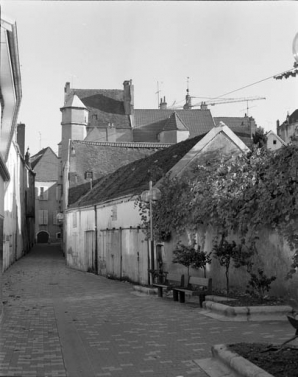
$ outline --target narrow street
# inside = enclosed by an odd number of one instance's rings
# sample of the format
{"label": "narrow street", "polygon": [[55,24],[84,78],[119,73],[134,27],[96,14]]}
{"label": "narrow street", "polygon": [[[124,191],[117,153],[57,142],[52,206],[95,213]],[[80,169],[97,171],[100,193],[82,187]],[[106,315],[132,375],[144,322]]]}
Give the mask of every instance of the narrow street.
{"label": "narrow street", "polygon": [[158,376],[165,377],[190,376],[203,377],[207,376],[193,360],[211,357],[210,347],[215,344],[247,341],[281,342],[293,335],[293,328],[286,322],[262,323],[250,322],[222,322],[205,316],[197,304],[192,303],[180,304],[166,298],[137,293],[131,284],[112,280],[91,274],[69,269],[58,246],[43,246],[37,245],[29,254],[14,264],[3,276],[3,297],[5,314],[1,325],[0,342],[1,376],[56,376],[83,377],[104,376],[123,377]]}

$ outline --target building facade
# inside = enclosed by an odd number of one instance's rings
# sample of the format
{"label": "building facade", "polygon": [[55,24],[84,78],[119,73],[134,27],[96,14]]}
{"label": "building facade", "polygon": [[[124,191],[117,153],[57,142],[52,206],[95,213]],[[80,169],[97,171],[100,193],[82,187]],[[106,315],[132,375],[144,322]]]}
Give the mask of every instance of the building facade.
{"label": "building facade", "polygon": [[59,189],[58,182],[59,160],[57,156],[50,147],[42,149],[42,150],[30,158],[31,165],[36,175],[35,180],[35,238],[37,243],[53,243],[60,242],[61,238],[61,228],[57,220],[57,215],[61,210],[61,195]]}
{"label": "building facade", "polygon": [[[1,48],[0,55],[0,124],[0,210],[0,274],[2,274],[3,266],[3,245],[4,235],[3,231],[4,223],[4,199],[5,193],[10,177],[8,169],[6,165],[14,131],[16,126],[17,118],[22,95],[21,88],[21,80],[18,47],[17,28],[15,22],[6,18],[2,15],[0,6],[1,31],[0,38],[0,44]],[[2,317],[2,288],[0,275],[0,317]]]}
{"label": "building facade", "polygon": [[278,120],[277,122],[277,135],[287,144],[294,144],[298,145],[298,110],[296,110],[290,115],[288,114],[285,121],[281,124]]}

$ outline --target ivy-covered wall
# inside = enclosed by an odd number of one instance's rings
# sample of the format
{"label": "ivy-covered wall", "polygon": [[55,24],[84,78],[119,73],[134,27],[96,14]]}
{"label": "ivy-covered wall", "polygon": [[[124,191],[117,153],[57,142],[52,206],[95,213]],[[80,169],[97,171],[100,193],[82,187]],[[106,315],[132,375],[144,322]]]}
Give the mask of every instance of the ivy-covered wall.
{"label": "ivy-covered wall", "polygon": [[[293,253],[290,249],[288,243],[277,233],[265,227],[259,234],[259,240],[255,243],[258,253],[254,258],[255,264],[263,268],[266,276],[276,276],[277,279],[271,284],[270,294],[280,296],[288,296],[298,299],[298,275],[294,274],[292,279],[286,279],[287,274],[291,266]],[[164,270],[181,274],[187,274],[187,268],[179,264],[173,264],[173,251],[176,247],[178,240],[181,240],[186,245],[190,242],[192,237],[187,235],[181,236],[173,235],[170,241],[163,243],[163,254]],[[225,289],[226,283],[225,270],[213,256],[211,264],[206,266],[207,272],[207,277],[211,277],[214,288],[220,290]],[[244,267],[236,268],[232,266],[230,272],[230,290],[245,291],[250,276]],[[196,234],[198,243],[204,251],[208,252],[212,251],[214,238],[217,234],[210,226],[207,230],[202,228]],[[190,269],[190,275],[203,277],[203,270],[198,270]],[[240,237],[235,234],[232,238],[237,241],[240,241]]]}

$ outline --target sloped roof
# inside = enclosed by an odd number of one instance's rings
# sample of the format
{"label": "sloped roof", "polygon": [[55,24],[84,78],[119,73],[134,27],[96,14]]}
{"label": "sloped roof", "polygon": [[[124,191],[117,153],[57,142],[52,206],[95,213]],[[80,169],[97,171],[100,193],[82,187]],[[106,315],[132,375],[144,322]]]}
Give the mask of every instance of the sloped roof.
{"label": "sloped roof", "polygon": [[[93,189],[82,197],[82,187],[74,187],[70,189],[70,196],[74,199],[68,203],[70,208],[79,206],[83,206],[106,201],[128,195],[134,196],[139,194],[148,188],[148,182],[152,179],[153,185],[165,174],[171,170],[192,148],[204,138],[206,133],[170,146],[149,156],[130,163],[121,167],[113,172],[98,179],[94,184]],[[231,140],[237,136],[241,139],[237,133],[232,134]],[[91,186],[86,186],[87,192]],[[232,132],[228,130],[230,134]]]}
{"label": "sloped roof", "polygon": [[41,150],[37,153],[35,155],[31,156],[29,160],[30,160],[31,166],[33,170],[34,168],[38,163],[45,153],[49,147],[47,147]]}
{"label": "sloped roof", "polygon": [[[70,162],[70,174],[69,172],[70,187],[84,185],[86,181],[84,177],[86,171],[93,171],[93,181],[115,171],[119,168],[132,162],[143,158],[169,146],[171,144],[152,143],[126,143],[104,142],[72,141],[71,145]],[[70,190],[69,199],[69,203],[71,203],[78,198],[74,190]],[[84,188],[79,189],[84,191]]]}
{"label": "sloped roof", "polygon": [[[87,205],[92,203],[104,201],[129,194],[134,195],[138,194],[147,189],[148,189],[149,180],[152,179],[154,185],[162,176],[161,172],[166,173],[201,139],[205,136],[203,135],[198,136],[173,145],[165,149],[159,151],[145,158],[138,160],[126,165],[111,173],[99,179],[93,189],[76,203],[72,202],[73,204],[69,207],[82,206]],[[81,189],[75,187],[70,190],[70,192],[73,197],[77,196],[75,192]],[[160,171],[160,173],[152,177],[150,171]]]}
{"label": "sloped roof", "polygon": [[169,118],[175,114],[175,112],[182,124],[190,131],[190,137],[194,137],[205,133],[211,130],[214,126],[214,122],[210,110],[195,109],[193,110],[177,110],[173,111],[172,109],[136,109],[134,112],[135,127],[133,131],[134,139],[136,141],[146,141],[148,137],[153,141],[157,141],[157,135],[162,132]]}
{"label": "sloped roof", "polygon": [[32,168],[36,174],[35,180],[40,182],[41,181],[47,182],[58,181],[58,173],[59,161],[58,157],[54,151],[50,147],[46,147],[33,156],[29,159]]}
{"label": "sloped roof", "polygon": [[165,125],[163,129],[163,131],[176,130],[183,131],[187,131],[187,129],[186,127],[176,112],[173,112],[170,117],[166,120]]}
{"label": "sloped roof", "polygon": [[296,109],[290,116],[290,123],[293,123],[298,122],[298,109]]}
{"label": "sloped roof", "polygon": [[77,95],[73,94],[74,95],[69,96],[64,106],[65,107],[71,107],[86,108],[85,106],[80,99],[79,99]]}
{"label": "sloped roof", "polygon": [[111,89],[113,90],[91,89],[71,89],[66,99],[66,103],[70,97],[74,94],[79,98],[89,111],[89,121],[93,127],[107,127],[108,123],[113,123],[116,128],[130,128],[130,121],[129,116],[125,114],[124,108],[123,97],[123,90]]}
{"label": "sloped roof", "polygon": [[251,131],[251,124],[252,118],[250,118],[246,116],[247,117],[214,117],[214,121],[216,125],[219,125],[221,121],[222,122],[226,125],[232,130],[238,132],[244,133],[248,135],[250,135]]}

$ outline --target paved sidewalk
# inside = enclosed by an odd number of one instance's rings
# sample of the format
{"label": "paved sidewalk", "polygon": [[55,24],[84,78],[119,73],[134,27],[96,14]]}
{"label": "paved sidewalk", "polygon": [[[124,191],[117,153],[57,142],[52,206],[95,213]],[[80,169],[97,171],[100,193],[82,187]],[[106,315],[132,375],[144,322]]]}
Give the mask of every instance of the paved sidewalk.
{"label": "paved sidewalk", "polygon": [[39,376],[98,377],[104,376],[121,377],[159,376],[166,377],[190,376],[203,377],[207,376],[193,360],[211,357],[211,346],[215,344],[249,341],[282,342],[293,335],[293,328],[286,322],[223,322],[204,316],[198,305],[176,303],[169,299],[134,292],[132,284],[109,280],[99,276],[69,269],[65,264],[62,254],[57,246],[42,246],[38,245],[26,256],[14,264],[3,276],[4,291],[3,295],[5,315],[1,325],[0,342],[0,376]]}

